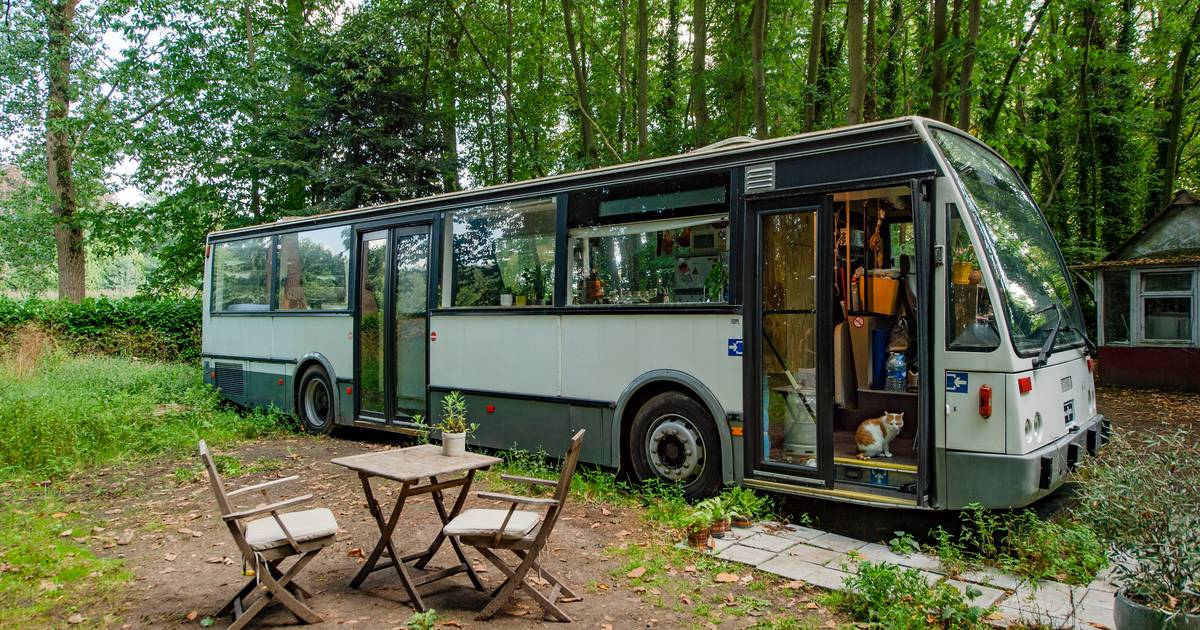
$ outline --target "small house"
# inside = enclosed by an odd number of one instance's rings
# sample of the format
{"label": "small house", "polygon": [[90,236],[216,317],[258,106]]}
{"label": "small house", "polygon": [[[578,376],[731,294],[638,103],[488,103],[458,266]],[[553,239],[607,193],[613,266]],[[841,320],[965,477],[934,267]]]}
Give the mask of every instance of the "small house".
{"label": "small house", "polygon": [[1187,191],[1179,191],[1169,205],[1152,218],[1136,233],[1101,261],[1077,267],[1094,273],[1097,310],[1097,324],[1101,382],[1107,385],[1193,391],[1200,391],[1200,320],[1195,313],[1200,293],[1200,198]]}

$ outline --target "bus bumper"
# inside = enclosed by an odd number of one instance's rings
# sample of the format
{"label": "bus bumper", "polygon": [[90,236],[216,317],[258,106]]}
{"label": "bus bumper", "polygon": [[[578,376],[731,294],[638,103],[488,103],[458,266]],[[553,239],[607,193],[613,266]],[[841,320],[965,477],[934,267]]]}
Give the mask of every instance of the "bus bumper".
{"label": "bus bumper", "polygon": [[1085,455],[1095,455],[1109,440],[1111,433],[1111,422],[1100,413],[1054,442],[1027,454],[1015,455],[952,451],[946,451],[947,497],[942,507],[949,509],[961,509],[969,504],[976,503],[990,509],[1016,508],[1028,505],[1048,495],[1061,486],[1068,474],[1076,469]]}

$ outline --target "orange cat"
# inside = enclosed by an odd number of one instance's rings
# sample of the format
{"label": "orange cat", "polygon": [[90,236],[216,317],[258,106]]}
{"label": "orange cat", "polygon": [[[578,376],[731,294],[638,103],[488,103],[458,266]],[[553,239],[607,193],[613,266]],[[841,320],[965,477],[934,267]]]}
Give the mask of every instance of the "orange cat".
{"label": "orange cat", "polygon": [[865,419],[858,427],[855,436],[860,459],[869,459],[877,455],[888,458],[892,457],[889,447],[890,442],[899,434],[903,426],[903,412],[899,413],[885,412],[882,417]]}

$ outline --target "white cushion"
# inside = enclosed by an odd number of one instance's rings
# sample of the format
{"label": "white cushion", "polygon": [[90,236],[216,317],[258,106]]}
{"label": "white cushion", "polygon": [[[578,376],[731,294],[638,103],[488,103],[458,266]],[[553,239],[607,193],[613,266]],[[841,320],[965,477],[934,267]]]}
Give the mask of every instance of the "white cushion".
{"label": "white cushion", "polygon": [[[315,508],[278,515],[293,538],[299,543],[333,535],[337,532],[338,525],[331,511],[325,508]],[[248,544],[254,549],[260,551],[274,548],[288,544],[288,540],[275,518],[270,516],[250,521],[246,526],[245,535]]]}
{"label": "white cushion", "polygon": [[[443,528],[443,533],[449,536],[495,536],[509,511],[502,509],[486,509],[474,508],[462,512]],[[541,519],[538,513],[523,511],[514,511],[505,528],[501,538],[506,539],[521,539],[536,527]]]}

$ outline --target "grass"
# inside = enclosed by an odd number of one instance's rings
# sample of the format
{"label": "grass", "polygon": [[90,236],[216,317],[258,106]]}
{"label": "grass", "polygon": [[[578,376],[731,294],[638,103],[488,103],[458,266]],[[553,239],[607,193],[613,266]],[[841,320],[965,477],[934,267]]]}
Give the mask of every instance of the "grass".
{"label": "grass", "polygon": [[965,596],[943,579],[930,585],[919,570],[886,563],[860,562],[856,572],[846,576],[842,591],[831,592],[825,599],[833,607],[850,615],[855,621],[883,628],[902,630],[914,630],[930,628],[971,629],[988,627],[985,618],[991,610],[972,605],[969,601],[981,595],[980,591],[969,588]]}
{"label": "grass", "polygon": [[76,540],[91,535],[99,525],[87,521],[50,494],[27,495],[20,497],[6,496],[0,511],[0,628],[15,628],[42,625],[38,620],[67,619],[79,614],[84,625],[105,625],[111,621],[95,611],[116,609],[120,586],[132,577],[123,570],[119,561],[99,558],[83,543]]}
{"label": "grass", "polygon": [[31,368],[27,359],[0,358],[0,427],[0,478],[27,477],[42,479],[62,478],[85,468],[167,452],[191,452],[202,437],[212,444],[282,432],[288,424],[281,414],[260,411],[242,414],[221,403],[218,392],[204,385],[197,366],[148,362],[114,357],[74,357],[59,351],[44,352]]}
{"label": "grass", "polygon": [[[199,438],[215,444],[285,432],[288,424],[280,414],[268,412],[240,413],[222,402],[216,392],[203,384],[198,366],[141,361],[130,358],[79,356],[57,347],[53,339],[35,329],[21,329],[0,351],[0,487],[0,628],[71,624],[76,627],[112,625],[111,611],[118,610],[121,586],[131,578],[119,561],[99,558],[87,547],[88,538],[103,530],[103,523],[88,521],[65,506],[58,493],[71,486],[73,476],[88,469],[118,462],[128,463],[163,453],[194,454]],[[248,462],[231,457],[217,456],[217,467],[230,476],[280,470],[284,461],[270,457]],[[180,481],[191,481],[201,472],[198,466],[180,466],[173,475]],[[105,486],[103,492],[120,494],[120,484]]]}

